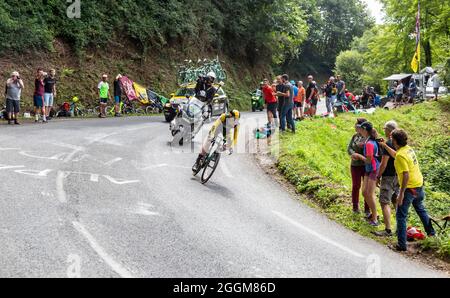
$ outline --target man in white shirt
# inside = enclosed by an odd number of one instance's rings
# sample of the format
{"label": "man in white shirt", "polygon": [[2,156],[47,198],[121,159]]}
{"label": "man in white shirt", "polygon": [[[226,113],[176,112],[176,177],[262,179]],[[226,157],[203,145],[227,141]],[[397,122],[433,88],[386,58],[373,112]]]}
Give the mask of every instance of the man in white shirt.
{"label": "man in white shirt", "polygon": [[404,86],[402,81],[399,81],[397,86],[395,90],[396,100],[396,107],[403,102]]}
{"label": "man in white shirt", "polygon": [[433,82],[433,87],[434,91],[435,99],[438,100],[439,92],[439,88],[440,90],[441,84],[440,79],[437,71],[435,71],[433,76],[431,78],[432,84]]}

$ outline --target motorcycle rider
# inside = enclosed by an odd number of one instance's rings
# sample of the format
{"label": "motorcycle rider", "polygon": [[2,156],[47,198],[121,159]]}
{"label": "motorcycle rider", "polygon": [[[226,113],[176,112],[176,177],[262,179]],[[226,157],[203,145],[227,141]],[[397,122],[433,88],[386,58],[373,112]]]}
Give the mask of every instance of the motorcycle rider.
{"label": "motorcycle rider", "polygon": [[213,85],[216,79],[216,75],[214,72],[210,72],[205,76],[207,77],[199,76],[195,89],[196,97],[202,101],[205,102],[208,107],[208,111],[211,115],[212,111],[212,107],[211,104],[214,99],[216,92],[217,94],[217,90]]}
{"label": "motorcycle rider", "polygon": [[195,88],[196,95],[199,95],[201,91],[205,91],[206,93],[206,100],[207,104],[210,104],[213,100],[217,90],[213,85],[216,79],[216,74],[213,72],[209,72],[206,77],[199,77]]}
{"label": "motorcycle rider", "polygon": [[[208,134],[208,136],[205,140],[202,146],[201,151],[192,170],[196,172],[202,167],[201,162],[206,154],[210,144],[213,138],[217,137],[219,133],[223,132],[224,142],[223,147],[224,151],[229,150],[230,154],[233,154],[233,149],[236,145],[238,140],[240,112],[236,110],[232,110],[232,111],[222,114],[214,123]],[[232,128],[234,131],[232,139],[231,134]]]}

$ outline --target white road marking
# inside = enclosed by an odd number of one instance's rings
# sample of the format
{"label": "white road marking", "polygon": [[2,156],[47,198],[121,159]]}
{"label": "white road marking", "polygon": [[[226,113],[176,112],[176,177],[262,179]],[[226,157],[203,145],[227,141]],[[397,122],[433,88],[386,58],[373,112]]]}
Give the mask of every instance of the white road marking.
{"label": "white road marking", "polygon": [[139,180],[131,180],[117,179],[107,175],[103,175],[103,177],[104,177],[112,183],[119,185],[123,185],[127,184],[138,183],[141,181]]}
{"label": "white road marking", "polygon": [[91,174],[90,176],[90,180],[91,182],[95,182],[98,183],[99,181],[99,175],[97,174]]}
{"label": "white road marking", "polygon": [[133,212],[135,214],[147,216],[160,216],[160,213],[156,212],[150,211],[144,208],[139,208],[137,211]]}
{"label": "white road marking", "polygon": [[76,154],[80,152],[85,151],[85,148],[83,147],[70,144],[62,143],[53,143],[53,145],[65,148],[68,148],[73,150],[72,152],[68,153],[66,157],[63,161],[66,163],[70,162]]}
{"label": "white road marking", "polygon": [[26,157],[38,159],[56,160],[63,160],[62,157],[68,153],[62,153],[56,154],[52,156],[48,157],[47,156],[35,155],[31,153],[24,151],[20,151],[19,154]]}
{"label": "white road marking", "polygon": [[139,168],[139,170],[144,170],[142,171],[149,170],[158,168],[167,167],[170,165],[166,164],[157,164],[159,165],[154,165],[145,167],[143,168]]}
{"label": "white road marking", "polygon": [[120,264],[115,261],[98,243],[94,237],[89,233],[81,223],[77,222],[73,222],[75,229],[83,236],[84,236],[89,243],[92,249],[104,260],[106,264],[122,278],[133,278],[132,274]]}
{"label": "white road marking", "polygon": [[17,173],[30,176],[40,177],[44,177],[46,178],[50,172],[51,173],[53,171],[52,169],[48,169],[40,171],[36,170],[28,170],[24,169],[26,170],[16,170],[13,172]]}
{"label": "white road marking", "polygon": [[96,136],[90,137],[86,137],[85,139],[89,140],[88,146],[89,145],[91,145],[97,142],[103,141],[104,140],[110,137],[118,134],[116,131],[115,133],[107,134],[100,134]]}
{"label": "white road marking", "polygon": [[15,169],[22,168],[26,167],[22,165],[18,166],[14,166],[2,165],[0,163],[0,170]]}
{"label": "white road marking", "polygon": [[150,204],[144,203],[139,203],[139,206],[137,210],[133,212],[135,214],[149,216],[160,216],[160,213],[148,210],[154,208],[154,206]]}
{"label": "white road marking", "polygon": [[273,213],[282,219],[289,223],[314,236],[325,242],[334,246],[356,257],[361,258],[365,258],[365,256],[357,252],[338,243],[320,234],[305,226],[277,211],[272,211],[272,214]]}
{"label": "white road marking", "polygon": [[105,163],[103,164],[107,166],[111,166],[111,165],[122,160],[123,159],[119,157],[114,159],[113,159]]}
{"label": "white road marking", "polygon": [[62,171],[58,171],[57,173],[56,182],[56,188],[57,196],[58,200],[62,203],[66,203],[67,201],[67,195],[64,189],[64,180],[68,177],[68,173]]}
{"label": "white road marking", "polygon": [[0,151],[18,151],[22,149],[19,148],[1,148],[0,146]]}

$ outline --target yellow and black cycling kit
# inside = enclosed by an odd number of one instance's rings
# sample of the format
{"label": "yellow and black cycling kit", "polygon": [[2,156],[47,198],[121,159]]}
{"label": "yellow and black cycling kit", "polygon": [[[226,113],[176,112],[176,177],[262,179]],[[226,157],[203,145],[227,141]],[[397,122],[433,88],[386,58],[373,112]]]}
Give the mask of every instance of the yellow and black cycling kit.
{"label": "yellow and black cycling kit", "polygon": [[[214,123],[209,133],[209,138],[211,139],[218,135],[219,131],[220,132],[219,128],[222,128],[222,132],[224,137],[224,140],[231,140],[231,129],[234,128],[234,133],[230,147],[234,147],[237,143],[239,130],[239,123],[240,115],[239,111],[235,110],[231,111],[232,112],[222,114]],[[234,127],[227,127],[227,120],[234,118]]]}

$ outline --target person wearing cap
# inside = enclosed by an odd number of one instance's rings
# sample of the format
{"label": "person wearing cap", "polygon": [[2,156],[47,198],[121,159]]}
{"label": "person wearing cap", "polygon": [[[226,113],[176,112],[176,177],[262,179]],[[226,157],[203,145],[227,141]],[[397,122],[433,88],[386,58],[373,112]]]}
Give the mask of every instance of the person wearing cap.
{"label": "person wearing cap", "polygon": [[[351,162],[352,191],[352,198],[353,212],[359,214],[360,212],[360,200],[361,186],[362,186],[366,171],[365,170],[365,163],[361,160],[352,158],[355,153],[363,155],[364,153],[364,147],[366,142],[366,138],[362,134],[362,130],[360,125],[368,121],[364,118],[358,118],[354,128],[356,132],[353,136],[347,148],[348,155],[352,157]],[[370,213],[369,207],[366,202],[364,205],[364,211],[367,217]]]}
{"label": "person wearing cap", "polygon": [[19,125],[18,119],[18,115],[20,111],[20,105],[21,93],[24,88],[24,84],[18,72],[14,71],[11,75],[11,78],[8,79],[6,83],[5,90],[6,104],[6,108],[8,116],[8,124],[12,124],[14,120],[14,124]]}
{"label": "person wearing cap", "polygon": [[394,149],[388,146],[387,142],[381,142],[381,146],[388,151],[391,156],[395,156],[395,160],[394,164],[400,186],[400,190],[397,199],[397,211],[396,215],[397,223],[397,230],[398,244],[393,248],[399,251],[407,251],[407,222],[409,210],[412,204],[426,231],[429,236],[433,236],[436,234],[426,209],[422,203],[425,199],[424,184],[424,180],[417,157],[414,150],[408,144],[408,135],[403,129],[396,129],[391,133],[392,142]]}
{"label": "person wearing cap", "polygon": [[99,117],[102,118],[106,118],[106,106],[109,99],[109,85],[107,81],[108,79],[108,75],[104,74],[101,81],[99,82],[98,86],[100,101],[100,112]]}
{"label": "person wearing cap", "polygon": [[[379,199],[382,210],[385,227],[384,231],[375,232],[374,235],[382,237],[388,237],[392,236],[391,215],[391,202],[395,207],[397,198],[399,191],[399,185],[394,164],[395,156],[391,155],[388,151],[381,146],[382,152],[382,159],[379,174],[378,172],[377,184],[380,188],[380,195]],[[392,143],[391,136],[392,132],[398,128],[398,124],[394,121],[389,121],[384,126],[384,131],[388,140],[385,144],[394,151],[395,149]]]}
{"label": "person wearing cap", "polygon": [[379,147],[377,142],[378,134],[370,122],[366,122],[358,126],[363,137],[367,139],[364,146],[364,154],[354,153],[351,159],[363,161],[365,165],[365,176],[363,186],[363,195],[368,206],[369,206],[371,213],[367,218],[371,226],[375,227],[379,225],[378,220],[378,216],[376,202],[376,192],[377,181],[380,165],[378,158],[380,154],[379,151]]}

